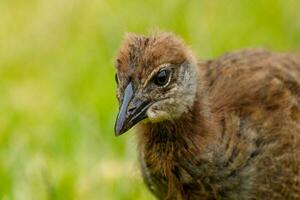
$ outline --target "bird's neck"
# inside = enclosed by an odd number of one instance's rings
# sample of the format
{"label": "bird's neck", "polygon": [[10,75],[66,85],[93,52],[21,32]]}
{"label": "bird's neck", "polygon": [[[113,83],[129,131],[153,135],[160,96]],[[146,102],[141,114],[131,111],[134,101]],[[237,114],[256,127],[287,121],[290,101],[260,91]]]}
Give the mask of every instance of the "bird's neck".
{"label": "bird's neck", "polygon": [[179,118],[172,121],[166,121],[159,123],[152,123],[150,122],[139,125],[139,130],[137,135],[138,139],[139,150],[151,156],[152,152],[156,156],[168,157],[167,160],[176,155],[180,156],[184,156],[184,152],[199,154],[199,152],[211,143],[209,142],[214,140],[216,135],[216,125],[214,124],[214,120],[207,104],[206,97],[203,93],[200,95],[196,95],[196,97],[192,107],[185,113]]}
{"label": "bird's neck", "polygon": [[[183,115],[179,118],[173,121],[168,121],[160,123],[146,123],[139,126],[139,131],[137,135],[138,139],[138,148],[140,155],[141,166],[144,176],[158,176],[162,180],[167,180],[166,190],[168,194],[176,193],[181,195],[181,192],[173,192],[182,190],[180,182],[190,178],[194,174],[184,175],[185,171],[190,169],[183,169],[192,163],[200,161],[205,165],[205,163],[209,163],[211,159],[210,146],[216,141],[216,130],[213,130],[217,127],[215,124],[212,116],[206,104],[205,96],[202,93],[201,97],[197,95],[194,105]],[[156,183],[158,185],[165,183]],[[184,163],[190,163],[187,165]]]}

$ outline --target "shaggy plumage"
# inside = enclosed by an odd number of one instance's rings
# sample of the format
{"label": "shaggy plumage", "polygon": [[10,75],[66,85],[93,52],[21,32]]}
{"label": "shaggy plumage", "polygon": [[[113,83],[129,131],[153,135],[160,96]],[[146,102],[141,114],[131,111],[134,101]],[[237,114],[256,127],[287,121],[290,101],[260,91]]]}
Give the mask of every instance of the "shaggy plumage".
{"label": "shaggy plumage", "polygon": [[[137,136],[142,175],[147,186],[158,199],[189,199],[193,200],[210,199],[246,200],[263,199],[273,200],[300,199],[300,56],[281,53],[274,53],[259,49],[251,49],[227,54],[214,60],[197,62],[191,52],[178,37],[168,33],[162,33],[147,37],[130,34],[126,36],[118,54],[116,63],[118,88],[117,96],[125,111],[120,111],[117,121],[116,134],[121,134],[137,123]],[[120,120],[123,116],[127,116],[135,109],[134,102],[139,101],[148,103],[143,117],[139,114],[140,119],[124,128],[128,121]],[[154,80],[160,70],[165,68],[170,69],[170,81],[163,86],[156,85]],[[131,94],[128,104],[124,105],[124,93]]]}

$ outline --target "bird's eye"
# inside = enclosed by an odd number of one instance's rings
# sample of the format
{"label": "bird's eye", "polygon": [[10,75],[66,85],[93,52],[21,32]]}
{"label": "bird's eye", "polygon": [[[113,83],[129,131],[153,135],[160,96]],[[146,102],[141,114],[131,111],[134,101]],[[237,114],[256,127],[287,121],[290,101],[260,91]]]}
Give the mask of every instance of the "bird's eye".
{"label": "bird's eye", "polygon": [[118,85],[119,81],[118,83],[118,77],[116,73],[115,76],[115,80]]}
{"label": "bird's eye", "polygon": [[154,79],[154,83],[159,86],[163,86],[165,85],[169,82],[170,74],[170,70],[164,69],[163,69],[159,71],[157,75],[156,75]]}

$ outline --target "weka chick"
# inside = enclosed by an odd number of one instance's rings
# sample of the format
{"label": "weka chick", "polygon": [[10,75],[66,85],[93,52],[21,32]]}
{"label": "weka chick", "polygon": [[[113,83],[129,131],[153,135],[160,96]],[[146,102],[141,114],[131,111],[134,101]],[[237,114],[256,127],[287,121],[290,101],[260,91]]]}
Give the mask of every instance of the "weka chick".
{"label": "weka chick", "polygon": [[120,135],[138,123],[138,148],[143,178],[148,187],[158,199],[226,199],[230,200],[261,199],[300,199],[300,58],[295,55],[273,53],[263,50],[246,50],[239,52],[226,54],[218,59],[197,63],[191,52],[180,39],[170,33],[162,33],[148,37],[128,34],[119,51],[116,62],[117,74],[117,96],[120,103],[120,108],[116,123],[115,130],[116,135]]}

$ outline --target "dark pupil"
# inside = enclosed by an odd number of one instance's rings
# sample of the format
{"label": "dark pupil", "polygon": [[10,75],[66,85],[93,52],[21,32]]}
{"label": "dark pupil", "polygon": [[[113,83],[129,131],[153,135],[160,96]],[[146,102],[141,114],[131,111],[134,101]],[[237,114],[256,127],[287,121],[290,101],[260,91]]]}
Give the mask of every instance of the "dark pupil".
{"label": "dark pupil", "polygon": [[157,75],[155,79],[155,84],[160,85],[160,86],[165,85],[168,81],[169,72],[167,70],[163,70],[161,71],[157,74]]}

